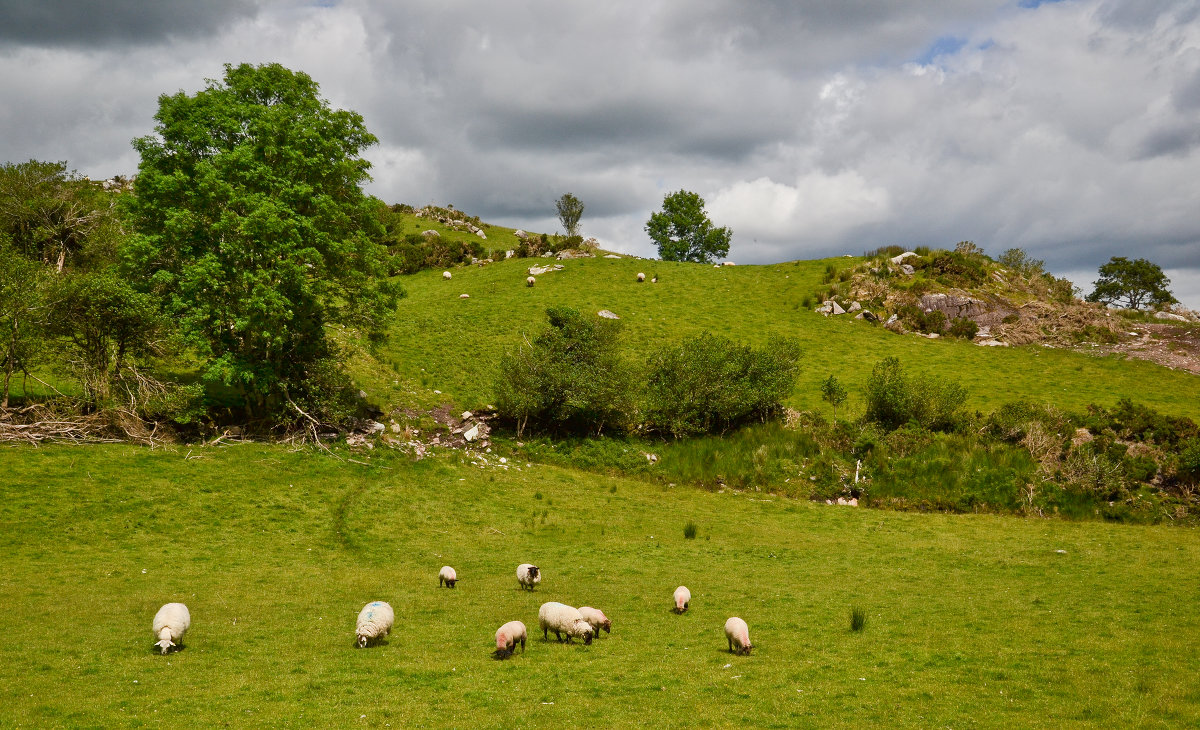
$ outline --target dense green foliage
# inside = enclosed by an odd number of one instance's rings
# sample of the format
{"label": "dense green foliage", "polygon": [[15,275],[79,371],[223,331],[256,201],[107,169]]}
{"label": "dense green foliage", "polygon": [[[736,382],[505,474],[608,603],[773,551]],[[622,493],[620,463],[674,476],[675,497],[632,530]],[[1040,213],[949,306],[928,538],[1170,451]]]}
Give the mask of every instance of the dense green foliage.
{"label": "dense green foliage", "polygon": [[715,227],[704,210],[704,200],[697,194],[684,189],[665,196],[662,210],[652,214],[645,227],[647,233],[657,246],[660,258],[666,261],[693,262],[706,263],[728,255],[732,231],[726,227]]}
{"label": "dense green foliage", "polygon": [[226,66],[224,77],[192,96],[183,92],[160,96],[155,134],[134,140],[141,159],[130,213],[139,236],[127,259],[205,358],[204,379],[239,391],[251,416],[282,415],[285,400],[320,401],[311,381],[337,357],[325,326],[340,322],[374,332],[395,301],[395,290],[379,278],[384,272],[384,250],[372,239],[373,203],[360,191],[369,167],[360,150],[376,142],[357,113],[331,109],[310,77],[275,64]]}
{"label": "dense green foliage", "polygon": [[866,405],[865,420],[876,422],[888,429],[895,429],[911,421],[928,430],[939,431],[955,430],[962,424],[966,390],[960,385],[923,372],[913,376],[908,375],[897,358],[889,356],[875,365],[866,386],[865,399]]}
{"label": "dense green foliage", "polygon": [[563,194],[556,202],[556,209],[559,220],[567,236],[572,237],[579,235],[579,223],[585,207],[582,201],[569,192]]}
{"label": "dense green foliage", "polygon": [[[0,580],[0,700],[6,725],[25,727],[231,726],[400,727],[866,726],[1187,727],[1200,723],[1199,576],[1200,544],[1189,529],[875,511],[780,499],[752,491],[714,493],[550,468],[456,466],[452,456],[413,463],[372,455],[373,467],[260,444],[225,447],[152,450],[128,447],[0,449],[6,491],[0,510],[4,573]],[[612,632],[586,646],[544,641],[536,628],[538,605],[549,600],[600,607],[613,621]],[[182,651],[164,657],[154,651],[150,620],[162,603],[186,602],[194,619]],[[362,651],[353,647],[354,618],[370,600],[390,601],[398,624],[384,645]],[[531,628],[527,649],[504,662],[491,658],[496,627],[516,618]],[[731,614],[747,620],[756,651],[749,658],[729,656],[721,626]],[[544,568],[543,582],[534,593],[518,590],[512,571],[527,560]],[[681,583],[692,589],[692,606],[682,617],[671,614],[671,591]],[[449,563],[461,578],[455,590],[438,589],[437,570]],[[855,606],[867,617],[860,633],[847,624]],[[683,535],[689,521],[698,527],[694,540]]]}
{"label": "dense green foliage", "polygon": [[725,337],[703,333],[662,349],[652,355],[647,368],[645,420],[650,429],[678,439],[703,433],[722,433],[747,423],[764,421],[777,416],[794,387],[799,371],[799,346],[791,340],[773,339],[761,348],[739,344]]}
{"label": "dense green foliage", "polygon": [[45,265],[22,254],[10,242],[9,235],[0,233],[0,364],[3,370],[3,382],[0,394],[0,409],[9,406],[10,387],[14,373],[27,374],[38,365],[39,356],[46,345],[45,338],[50,319],[50,303],[46,297],[50,282],[50,273]]}
{"label": "dense green foliage", "polygon": [[837,408],[848,398],[848,392],[835,375],[829,375],[821,384],[821,388],[822,400],[830,404],[833,411],[833,419],[836,423],[837,417]]}
{"label": "dense green foliage", "polygon": [[620,323],[614,320],[585,316],[570,307],[553,307],[545,311],[550,325],[530,342],[508,353],[501,359],[495,387],[497,408],[502,416],[515,422],[519,436],[529,426],[542,430],[571,433],[600,433],[607,427],[620,429],[630,421],[634,406],[632,375],[620,346]]}
{"label": "dense green foliage", "polygon": [[1110,261],[1100,266],[1098,279],[1093,290],[1087,297],[1088,301],[1119,305],[1132,309],[1138,309],[1145,305],[1154,308],[1162,308],[1177,301],[1168,288],[1170,282],[1159,266],[1145,259],[1139,258],[1132,261],[1125,257],[1112,257]]}

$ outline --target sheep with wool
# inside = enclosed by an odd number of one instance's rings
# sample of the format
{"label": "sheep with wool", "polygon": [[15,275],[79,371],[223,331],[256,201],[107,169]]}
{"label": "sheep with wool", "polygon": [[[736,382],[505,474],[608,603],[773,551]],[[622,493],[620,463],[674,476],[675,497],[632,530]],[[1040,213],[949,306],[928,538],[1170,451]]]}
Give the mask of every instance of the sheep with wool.
{"label": "sheep with wool", "polygon": [[748,627],[745,621],[738,617],[731,617],[726,621],[725,629],[730,653],[750,655],[751,651],[753,647],[750,641],[748,633]]}
{"label": "sheep with wool", "polygon": [[674,592],[673,597],[675,606],[674,610],[677,614],[681,614],[687,610],[689,606],[691,595],[689,589],[685,586],[680,585]]}
{"label": "sheep with wool", "polygon": [[454,588],[457,580],[456,572],[452,566],[444,566],[440,569],[439,576],[439,587],[443,585],[443,584],[450,588]]}
{"label": "sheep with wool", "polygon": [[174,602],[163,605],[155,615],[152,624],[153,633],[158,640],[156,644],[164,655],[173,647],[182,648],[182,642],[184,635],[190,627],[190,613],[187,607],[182,603]]}
{"label": "sheep with wool", "polygon": [[578,609],[582,617],[592,626],[595,635],[598,639],[601,628],[607,633],[611,633],[611,621],[601,610],[591,607],[585,606]]}
{"label": "sheep with wool", "polygon": [[516,573],[517,579],[521,588],[532,591],[537,584],[541,582],[541,574],[540,570],[537,566],[530,564],[520,564],[517,568]]}
{"label": "sheep with wool", "polygon": [[451,272],[447,271],[443,271],[442,278],[445,280],[451,280],[452,276]]}
{"label": "sheep with wool", "polygon": [[562,642],[562,633],[567,635],[566,643],[571,643],[571,638],[578,638],[583,639],[585,644],[590,644],[593,637],[593,627],[583,618],[578,609],[558,602],[543,603],[539,610],[539,625],[544,633],[544,638],[548,640],[548,631],[554,631],[558,640]]}
{"label": "sheep with wool", "polygon": [[524,654],[527,636],[526,626],[520,621],[510,621],[501,626],[496,633],[496,656],[503,658],[509,656],[515,652],[515,646],[519,642]]}
{"label": "sheep with wool", "polygon": [[531,287],[535,286],[536,282],[536,278],[533,276],[528,276],[526,280],[527,286]]}
{"label": "sheep with wool", "polygon": [[645,281],[645,274],[642,272],[638,272],[636,276],[636,280],[640,283]]}
{"label": "sheep with wool", "polygon": [[390,633],[394,622],[394,611],[388,603],[381,601],[374,601],[365,605],[358,615],[356,626],[356,643],[359,648],[365,648],[370,644],[380,641]]}

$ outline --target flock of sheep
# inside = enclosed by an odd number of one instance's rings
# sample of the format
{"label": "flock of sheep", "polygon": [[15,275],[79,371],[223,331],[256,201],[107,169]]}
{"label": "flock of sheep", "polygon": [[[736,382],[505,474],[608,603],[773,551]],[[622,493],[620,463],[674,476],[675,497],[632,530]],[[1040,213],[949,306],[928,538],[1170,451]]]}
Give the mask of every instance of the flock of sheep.
{"label": "flock of sheep", "polygon": [[[588,644],[603,631],[611,633],[611,621],[601,610],[586,606],[577,608],[557,602],[546,602],[539,608],[538,621],[545,640],[552,631],[560,643],[565,633],[567,644],[575,637]],[[191,623],[190,612],[183,603],[168,603],[161,607],[153,619],[152,628],[157,641],[155,645],[164,655],[172,648],[181,648],[183,638]],[[365,648],[389,635],[395,620],[393,608],[384,601],[372,601],[360,611],[356,624],[356,647]],[[518,642],[524,653],[528,632],[524,623],[515,619],[504,624],[496,631],[496,657],[503,658],[513,655]],[[725,624],[725,632],[730,653],[750,655],[752,648],[746,622],[739,617],[730,617]],[[542,573],[536,565],[524,563],[517,567],[516,576],[521,589],[532,591],[541,581]],[[680,615],[689,609],[691,597],[689,589],[680,585],[673,593],[674,612]],[[438,574],[439,585],[454,589],[457,579],[456,571],[450,566],[443,566]]]}

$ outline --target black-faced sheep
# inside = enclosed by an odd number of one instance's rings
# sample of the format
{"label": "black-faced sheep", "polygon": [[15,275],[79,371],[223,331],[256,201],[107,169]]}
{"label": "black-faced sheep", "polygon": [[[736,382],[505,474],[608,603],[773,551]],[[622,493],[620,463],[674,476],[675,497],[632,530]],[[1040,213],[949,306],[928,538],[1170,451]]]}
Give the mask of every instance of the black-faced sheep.
{"label": "black-faced sheep", "polygon": [[753,647],[750,641],[748,633],[748,627],[745,621],[737,617],[730,617],[725,624],[725,632],[727,637],[730,653],[750,655],[751,651]]}
{"label": "black-faced sheep", "polygon": [[184,635],[190,627],[190,613],[187,607],[182,603],[173,602],[163,605],[155,615],[152,624],[153,633],[158,640],[156,644],[161,650],[161,654],[166,654],[171,647],[182,648],[182,642]]}
{"label": "black-faced sheep", "polygon": [[394,622],[394,611],[388,603],[381,601],[375,601],[368,604],[361,610],[356,623],[356,643],[359,648],[365,648],[370,644],[380,641],[390,633]]}
{"label": "black-faced sheep", "polygon": [[539,567],[529,564],[520,564],[516,571],[517,579],[521,588],[532,591],[537,584],[541,582],[541,573]]}
{"label": "black-faced sheep", "polygon": [[443,584],[450,588],[454,588],[457,580],[456,572],[452,566],[444,566],[440,569],[439,576],[439,587],[443,585]]}
{"label": "black-faced sheep", "polygon": [[520,621],[510,621],[500,627],[496,633],[496,655],[501,658],[509,656],[515,651],[515,646],[519,642],[524,653],[526,644],[527,634],[526,626]]}
{"label": "black-faced sheep", "polygon": [[567,635],[566,643],[571,643],[572,638],[582,638],[585,644],[590,644],[593,637],[593,627],[583,618],[578,609],[558,602],[543,603],[539,610],[539,626],[543,629],[544,637],[548,639],[548,631],[554,631],[558,640],[562,642],[562,633]]}

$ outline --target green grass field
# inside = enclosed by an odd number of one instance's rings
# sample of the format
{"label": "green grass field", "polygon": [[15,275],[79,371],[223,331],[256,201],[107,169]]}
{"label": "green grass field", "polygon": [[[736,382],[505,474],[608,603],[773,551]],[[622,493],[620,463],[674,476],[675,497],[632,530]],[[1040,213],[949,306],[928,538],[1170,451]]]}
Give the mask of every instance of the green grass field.
{"label": "green grass field", "polygon": [[[416,463],[379,457],[369,467],[274,445],[152,450],[127,446],[0,448],[4,498],[0,505],[0,727],[48,727],[773,726],[1177,727],[1200,724],[1200,545],[1193,530],[981,516],[922,515],[826,506],[764,495],[665,487],[537,465],[478,468],[454,454]],[[603,608],[614,630],[587,647],[544,642],[534,631],[538,606],[549,599]],[[154,652],[149,622],[161,603],[186,601],[194,620],[183,651],[163,657]],[[355,615],[374,598],[392,603],[398,627],[384,646],[354,649]],[[531,626],[527,653],[499,662],[490,656],[495,628],[513,618]],[[729,656],[721,627],[731,614],[746,618],[756,650],[750,658]],[[541,565],[545,578],[534,595],[516,589],[514,567],[525,560]],[[692,610],[681,617],[669,613],[671,592],[681,582],[693,590]],[[436,571],[445,563],[459,570],[458,589],[438,589]],[[851,608],[866,612],[865,630],[850,631]],[[682,536],[688,521],[700,528],[694,541]]]}
{"label": "green grass field", "polygon": [[[485,266],[454,268],[452,281],[443,281],[440,271],[426,271],[398,279],[407,290],[379,356],[386,365],[377,372],[356,366],[356,377],[370,390],[394,400],[425,402],[436,389],[470,409],[491,402],[497,362],[503,353],[544,328],[546,307],[567,304],[589,314],[606,308],[621,316],[630,353],[641,358],[656,346],[707,330],[750,344],[762,344],[770,334],[794,336],[802,346],[802,375],[788,405],[812,411],[823,407],[818,384],[833,373],[851,390],[848,413],[862,412],[861,390],[874,364],[888,356],[898,356],[909,372],[930,371],[963,384],[969,391],[970,405],[986,413],[1006,402],[1025,399],[1080,411],[1091,402],[1109,406],[1124,396],[1166,413],[1200,419],[1200,377],[1144,362],[1040,347],[982,348],[967,342],[900,336],[846,316],[826,318],[802,307],[803,299],[819,288],[827,264],[847,265],[859,259],[841,258],[770,265],[722,267],[645,260],[596,258],[563,261],[564,270],[539,276],[533,288],[524,285],[528,266],[555,263],[550,259],[512,259]],[[635,282],[638,271],[661,277],[657,284]]]}

